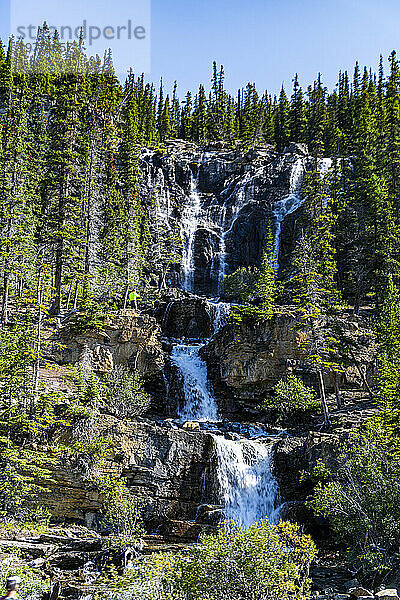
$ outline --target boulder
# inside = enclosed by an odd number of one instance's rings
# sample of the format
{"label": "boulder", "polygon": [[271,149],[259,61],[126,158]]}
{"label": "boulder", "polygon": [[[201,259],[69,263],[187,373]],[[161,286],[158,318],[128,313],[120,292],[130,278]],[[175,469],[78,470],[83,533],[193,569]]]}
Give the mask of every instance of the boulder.
{"label": "boulder", "polygon": [[[127,365],[138,370],[145,379],[151,379],[155,377],[162,377],[162,371],[164,367],[164,355],[161,343],[161,330],[154,318],[145,314],[139,314],[133,310],[127,309],[107,317],[101,330],[76,331],[73,320],[60,330],[54,339],[50,357],[62,364],[80,364],[84,370],[100,373],[111,372],[116,365]],[[74,319],[79,319],[79,315],[75,315]]]}
{"label": "boulder", "polygon": [[23,555],[28,555],[34,558],[39,558],[47,556],[51,554],[55,551],[56,546],[52,544],[46,544],[16,540],[10,540],[2,539],[0,542],[0,549],[4,549],[10,552],[15,550]]}
{"label": "boulder", "polygon": [[345,581],[344,587],[347,593],[350,589],[359,587],[360,585],[359,581],[357,579],[353,579],[346,582]]}
{"label": "boulder", "polygon": [[354,598],[373,598],[373,594],[368,590],[367,589],[360,586],[356,586],[358,587],[350,588],[347,592]]}
{"label": "boulder", "polygon": [[200,431],[200,423],[196,421],[188,421],[184,423],[183,422],[182,428],[185,429],[193,431]]}
{"label": "boulder", "polygon": [[209,305],[207,301],[198,297],[192,297],[183,299],[173,300],[167,303],[162,304],[156,311],[156,316],[162,330],[162,334],[167,337],[177,339],[188,338],[197,339],[210,337],[212,333],[212,325]]}

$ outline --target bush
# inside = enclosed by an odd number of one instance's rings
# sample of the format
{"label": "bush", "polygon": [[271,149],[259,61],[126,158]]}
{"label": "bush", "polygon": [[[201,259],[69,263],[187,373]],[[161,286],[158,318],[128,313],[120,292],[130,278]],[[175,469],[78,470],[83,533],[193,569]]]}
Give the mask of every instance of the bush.
{"label": "bush", "polygon": [[400,459],[392,453],[391,439],[378,423],[371,422],[350,434],[348,441],[342,444],[337,461],[337,469],[331,473],[331,481],[319,482],[315,488],[313,498],[307,502],[316,514],[328,518],[339,542],[350,548],[349,558],[362,568],[365,573],[381,574],[391,567],[394,555],[398,550],[400,543],[400,518],[398,506],[398,500],[400,496]]}
{"label": "bush", "polygon": [[274,388],[274,396],[271,403],[278,410],[280,417],[286,417],[296,415],[303,415],[308,412],[320,408],[320,401],[317,400],[315,391],[311,388],[305,385],[299,378],[294,375],[288,375],[286,378],[281,380]]}
{"label": "bush", "polygon": [[136,568],[126,574],[123,583],[119,578],[118,587],[122,598],[128,590],[131,600],[149,600],[155,598],[166,600],[263,600],[267,598],[279,600],[304,598],[309,589],[308,573],[310,564],[316,555],[316,548],[310,537],[301,534],[298,525],[282,522],[278,525],[273,525],[265,520],[252,525],[247,531],[233,523],[220,525],[216,534],[205,534],[201,535],[199,544],[192,547],[186,552],[179,555],[170,554],[154,555],[136,564]]}
{"label": "bush", "polygon": [[18,598],[21,600],[41,600],[44,596],[46,592],[49,592],[50,586],[50,580],[47,578],[45,579],[38,574],[35,570],[25,565],[21,565],[21,561],[19,557],[16,555],[11,555],[7,558],[0,561],[0,581],[3,583],[9,577],[13,575],[17,575],[21,577],[22,583],[18,592]]}
{"label": "bush", "polygon": [[128,368],[122,365],[115,366],[111,374],[106,375],[105,384],[107,400],[107,409],[112,413],[122,417],[134,417],[145,413],[148,409],[151,403],[151,398],[144,389],[142,380],[137,372],[133,372]]}
{"label": "bush", "polygon": [[142,517],[140,503],[137,499],[132,497],[123,479],[116,480],[114,477],[107,476],[98,479],[96,483],[103,500],[103,507],[104,525],[108,532],[107,546],[112,550],[123,551],[129,547],[136,546],[145,533]]}

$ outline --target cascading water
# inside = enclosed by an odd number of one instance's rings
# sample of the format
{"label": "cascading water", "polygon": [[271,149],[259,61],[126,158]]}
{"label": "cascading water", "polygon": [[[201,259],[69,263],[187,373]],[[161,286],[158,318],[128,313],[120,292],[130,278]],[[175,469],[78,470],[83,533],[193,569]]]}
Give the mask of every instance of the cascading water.
{"label": "cascading water", "polygon": [[298,158],[293,165],[290,177],[289,194],[285,197],[276,203],[273,209],[273,214],[275,221],[274,253],[275,259],[275,266],[278,267],[280,245],[281,227],[283,220],[301,206],[303,199],[300,192],[304,174],[305,167],[303,158]]}
{"label": "cascading water", "polygon": [[271,467],[272,459],[272,447],[253,440],[232,441],[221,436],[213,435],[218,461],[217,475],[226,518],[240,523],[244,528],[248,528],[253,522],[266,518],[274,523],[278,518],[277,503],[279,496],[278,484],[272,473]]}
{"label": "cascading water", "polygon": [[[246,189],[251,179],[250,175],[246,173],[244,178],[240,183],[236,185],[232,193],[227,199],[222,212],[222,217],[220,225],[221,229],[220,237],[219,260],[219,265],[217,279],[217,284],[218,294],[221,294],[223,280],[226,273],[226,264],[227,260],[226,248],[226,244],[225,240],[227,235],[232,231],[233,227],[239,216],[240,212],[246,204]],[[229,207],[229,212],[227,208],[230,203],[232,198],[236,198],[236,202]]]}
{"label": "cascading water", "polygon": [[216,300],[207,300],[209,315],[210,313],[210,319],[213,325],[213,334],[217,333],[222,327],[228,323],[228,320],[231,309],[231,305],[229,303],[223,302]]}
{"label": "cascading water", "polygon": [[[228,439],[221,434],[212,432],[217,460],[217,479],[225,517],[236,521],[246,528],[256,521],[266,518],[275,523],[279,518],[279,491],[277,482],[272,472],[272,443],[243,437],[239,439]],[[181,234],[184,246],[181,267],[183,279],[182,288],[193,293],[195,264],[194,247],[196,232],[199,227],[219,237],[219,251],[215,254],[211,267],[211,279],[218,284],[219,293],[227,265],[226,241],[244,207],[253,201],[257,177],[260,173],[246,173],[227,187],[223,205],[219,205],[205,195],[201,196],[198,189],[198,171],[196,175],[191,172],[190,193],[182,215]],[[187,421],[214,422],[218,421],[218,406],[210,383],[207,376],[207,367],[199,354],[204,344],[182,343],[173,345],[171,360],[181,373],[183,386],[184,402],[178,415],[181,422]],[[281,230],[281,225],[285,217],[297,210],[302,203],[301,188],[307,161],[306,157],[296,157],[291,168],[289,191],[288,195],[275,204],[273,212],[276,224],[275,237],[275,254],[278,261]],[[213,334],[217,333],[228,321],[231,305],[215,299],[207,299]],[[331,164],[328,159],[323,159],[319,167],[321,174],[330,170]],[[205,424],[201,429],[214,428]],[[168,319],[169,306],[164,319]],[[202,160],[208,160],[204,153]]]}
{"label": "cascading water", "polygon": [[212,391],[211,385],[207,377],[207,368],[205,363],[201,358],[199,353],[204,344],[191,345],[179,344],[174,346],[171,357],[172,361],[179,369],[182,375],[185,403],[179,412],[179,416],[181,421],[193,420],[207,422],[217,421],[218,417],[218,407]]}
{"label": "cascading water", "polygon": [[180,225],[183,244],[181,270],[183,277],[183,288],[187,291],[193,291],[194,265],[194,248],[195,236],[198,226],[198,222],[201,209],[201,200],[198,188],[199,165],[197,175],[198,176],[194,176],[190,169],[190,189],[188,201],[183,211]]}
{"label": "cascading water", "polygon": [[[274,246],[275,266],[279,269],[279,257],[281,229],[282,223],[287,216],[295,212],[303,203],[305,199],[301,194],[301,188],[305,171],[305,162],[304,158],[298,158],[293,165],[290,177],[289,194],[275,204],[272,212],[275,220],[275,229]],[[318,160],[318,171],[322,179],[332,168],[333,162],[331,158],[323,158]]]}

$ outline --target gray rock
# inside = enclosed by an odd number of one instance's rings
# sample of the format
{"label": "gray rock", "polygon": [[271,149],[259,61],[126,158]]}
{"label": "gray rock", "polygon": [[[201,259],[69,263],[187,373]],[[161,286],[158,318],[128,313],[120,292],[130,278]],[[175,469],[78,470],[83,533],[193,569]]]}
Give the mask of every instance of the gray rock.
{"label": "gray rock", "polygon": [[200,431],[200,423],[196,421],[188,421],[184,423],[183,422],[182,428],[185,429],[193,431]]}
{"label": "gray rock", "polygon": [[20,551],[22,555],[28,554],[34,558],[38,558],[46,556],[52,553],[55,549],[55,545],[36,543],[32,543],[24,541],[14,540],[0,540],[0,549],[4,548],[11,551],[15,549],[15,550]]}
{"label": "gray rock", "polygon": [[[146,421],[124,421],[108,415],[102,415],[98,422],[98,435],[107,438],[112,434],[114,455],[106,466],[106,473],[115,477],[123,475],[133,496],[143,499],[143,512],[145,520],[153,531],[166,520],[188,521],[195,520],[198,506],[204,502],[217,503],[217,479],[215,473],[215,454],[212,437],[208,432],[197,429],[191,430],[182,428],[172,429]],[[71,519],[84,522],[87,514],[92,524],[99,527],[100,523],[92,515],[101,512],[101,499],[96,488],[87,481],[79,472],[77,466],[65,463],[61,466],[53,467],[49,488],[52,492],[45,498],[54,516]],[[82,542],[81,548],[98,544],[98,540]],[[80,542],[76,542],[75,547],[69,546],[70,550],[78,550]]]}
{"label": "gray rock", "polygon": [[378,600],[398,600],[398,594],[396,589],[384,589],[375,593],[375,598]]}
{"label": "gray rock", "polygon": [[368,590],[360,586],[356,586],[358,587],[351,588],[347,591],[352,597],[357,598],[373,598],[373,594]]}

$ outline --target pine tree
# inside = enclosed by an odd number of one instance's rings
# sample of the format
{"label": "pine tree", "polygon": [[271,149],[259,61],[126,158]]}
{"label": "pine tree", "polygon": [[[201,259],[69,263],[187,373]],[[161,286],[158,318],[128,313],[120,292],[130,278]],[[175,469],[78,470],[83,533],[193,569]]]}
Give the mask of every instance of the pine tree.
{"label": "pine tree", "polygon": [[306,142],[306,123],[307,125],[305,110],[305,106],[302,89],[301,88],[298,79],[298,74],[296,73],[293,83],[293,93],[291,99],[289,113],[289,124],[291,140],[295,142]]}
{"label": "pine tree", "polygon": [[271,227],[268,227],[265,235],[264,246],[261,262],[259,278],[257,284],[257,292],[262,301],[261,308],[263,314],[263,318],[268,319],[273,316],[276,302],[278,289],[276,280],[277,270],[274,243]]}
{"label": "pine tree", "polygon": [[282,151],[288,144],[290,140],[290,133],[289,106],[286,94],[284,89],[282,85],[280,94],[276,113],[275,126],[275,139],[278,151]]}

